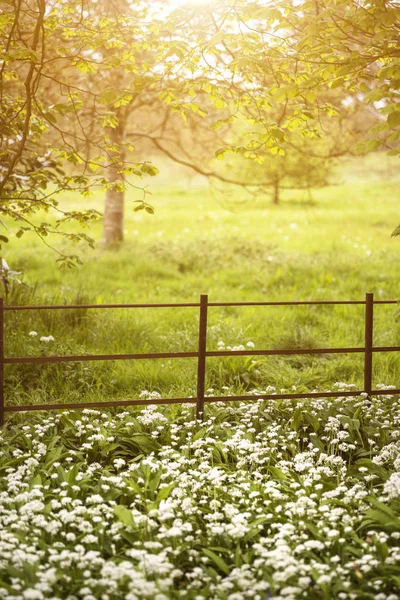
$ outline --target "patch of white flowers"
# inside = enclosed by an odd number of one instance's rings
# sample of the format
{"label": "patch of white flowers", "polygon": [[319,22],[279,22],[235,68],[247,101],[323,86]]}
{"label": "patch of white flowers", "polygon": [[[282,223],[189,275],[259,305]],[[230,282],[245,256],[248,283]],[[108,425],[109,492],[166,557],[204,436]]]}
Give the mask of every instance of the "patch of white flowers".
{"label": "patch of white flowers", "polygon": [[54,341],[54,337],[51,335],[47,336],[42,336],[40,337],[40,341],[47,343],[53,341]]}
{"label": "patch of white flowers", "polygon": [[[264,402],[253,397],[247,404],[207,406],[205,423],[194,420],[192,407],[150,407],[117,413],[87,410],[44,417],[26,416],[1,436],[0,461],[0,600],[167,600],[171,599],[260,600],[355,600],[359,599],[400,600],[400,401],[389,394],[377,399],[342,397],[336,399]],[[157,399],[157,394],[145,391],[142,397]]]}
{"label": "patch of white flowers", "polygon": [[232,351],[243,351],[247,349],[251,349],[255,348],[255,346],[254,342],[250,341],[246,342],[246,347],[242,344],[232,346],[230,345],[226,345],[224,341],[220,340],[217,344],[218,350],[221,351],[227,350]]}
{"label": "patch of white flowers", "polygon": [[[51,335],[47,335],[49,336],[41,336],[39,341],[47,343],[55,340],[55,338]],[[28,333],[28,335],[32,338],[34,338],[38,336],[38,333],[35,331],[33,330]]]}

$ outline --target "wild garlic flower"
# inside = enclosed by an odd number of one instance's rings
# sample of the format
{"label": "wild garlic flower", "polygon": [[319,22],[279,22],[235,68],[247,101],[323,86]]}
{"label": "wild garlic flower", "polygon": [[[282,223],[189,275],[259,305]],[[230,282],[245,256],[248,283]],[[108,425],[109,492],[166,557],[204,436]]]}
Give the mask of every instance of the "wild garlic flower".
{"label": "wild garlic flower", "polygon": [[[265,402],[256,398],[266,390],[255,390],[252,400],[234,405],[207,407],[205,422],[198,425],[191,407],[174,408],[175,421],[167,408],[148,406],[115,414],[86,409],[79,413],[33,418],[13,431],[14,438],[5,430],[0,461],[4,481],[0,496],[0,580],[10,586],[17,600],[59,599],[60,589],[73,590],[67,598],[95,599],[162,600],[173,598],[248,600],[313,600],[322,596],[350,600],[360,593],[378,600],[400,600],[387,583],[400,560],[399,531],[381,530],[380,522],[373,523],[373,498],[393,510],[400,495],[399,436],[393,435],[400,426],[400,405],[392,398],[380,397],[379,404],[353,397]],[[361,438],[348,424],[357,409],[369,434]],[[25,564],[33,565],[32,578],[22,575]],[[365,457],[359,462],[357,452],[370,454],[375,467]],[[384,432],[373,430],[374,423],[385,425]],[[0,599],[8,600],[9,592],[0,589]],[[364,443],[367,436],[375,445]]]}
{"label": "wild garlic flower", "polygon": [[53,341],[54,341],[54,337],[51,335],[47,336],[42,336],[40,337],[40,341],[47,343]]}

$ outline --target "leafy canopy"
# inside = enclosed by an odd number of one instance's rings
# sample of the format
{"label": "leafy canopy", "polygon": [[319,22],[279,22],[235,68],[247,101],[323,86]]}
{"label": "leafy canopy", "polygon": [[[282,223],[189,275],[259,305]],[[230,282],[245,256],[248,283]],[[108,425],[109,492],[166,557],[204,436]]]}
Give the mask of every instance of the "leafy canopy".
{"label": "leafy canopy", "polygon": [[[1,125],[0,138],[0,209],[3,226],[14,220],[20,225],[17,237],[32,229],[45,240],[50,233],[57,233],[72,241],[94,243],[85,232],[72,233],[65,225],[71,221],[85,227],[100,214],[92,210],[64,211],[57,200],[61,191],[79,190],[85,197],[93,187],[127,186],[131,177],[157,173],[149,161],[128,154],[119,166],[121,180],[109,182],[106,170],[115,158],[116,148],[109,133],[120,125],[121,116],[129,107],[153,103],[181,116],[183,127],[194,116],[216,132],[245,123],[245,141],[238,146],[227,136],[224,145],[214,148],[219,159],[232,148],[257,161],[265,153],[283,156],[295,137],[320,138],[324,119],[337,117],[342,108],[328,100],[330,89],[370,106],[378,118],[359,148],[362,152],[384,147],[391,154],[399,154],[400,120],[400,57],[399,38],[400,8],[396,0],[257,0],[223,0],[183,5],[177,8],[151,0],[107,2],[97,1],[10,0],[2,3],[0,22],[0,47],[2,59],[0,70]],[[35,213],[58,211],[56,224],[34,220]],[[61,263],[69,266],[80,260],[77,256],[60,254]],[[1,235],[0,241],[7,242],[7,235]],[[138,208],[149,208],[145,201]]]}

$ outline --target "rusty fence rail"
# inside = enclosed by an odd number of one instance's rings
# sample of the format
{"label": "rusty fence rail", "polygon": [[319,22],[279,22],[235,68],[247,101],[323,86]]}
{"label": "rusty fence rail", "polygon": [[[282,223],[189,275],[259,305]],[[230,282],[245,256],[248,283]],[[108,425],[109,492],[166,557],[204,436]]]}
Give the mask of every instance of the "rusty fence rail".
{"label": "rusty fence rail", "polygon": [[[389,390],[374,390],[372,386],[372,364],[373,354],[379,352],[400,352],[400,346],[373,346],[374,305],[398,304],[398,300],[374,300],[373,293],[367,293],[365,299],[360,301],[244,302],[208,302],[208,295],[200,295],[200,303],[118,304],[54,305],[6,306],[0,297],[0,425],[3,425],[5,413],[46,410],[56,410],[128,406],[158,404],[178,404],[190,403],[196,405],[196,418],[203,419],[205,403],[251,400],[257,397],[265,400],[276,399],[326,398],[366,394],[370,396],[387,394]],[[186,307],[199,308],[199,335],[198,350],[193,352],[88,355],[66,356],[17,357],[5,357],[4,348],[4,315],[8,311],[45,310],[142,308],[183,308]],[[15,406],[4,406],[4,366],[8,364],[72,362],[122,360],[161,359],[167,358],[197,358],[197,397],[138,400],[104,401],[84,403],[42,404]],[[207,351],[207,325],[208,311],[210,307],[275,306],[313,306],[316,305],[365,305],[365,327],[364,346],[360,347],[274,350],[231,350]],[[308,354],[337,354],[339,353],[362,353],[364,357],[364,386],[362,390],[334,392],[320,392],[281,394],[268,394],[232,396],[205,396],[206,366],[206,357],[249,356],[278,356]],[[400,388],[389,389],[391,394],[400,394]]]}

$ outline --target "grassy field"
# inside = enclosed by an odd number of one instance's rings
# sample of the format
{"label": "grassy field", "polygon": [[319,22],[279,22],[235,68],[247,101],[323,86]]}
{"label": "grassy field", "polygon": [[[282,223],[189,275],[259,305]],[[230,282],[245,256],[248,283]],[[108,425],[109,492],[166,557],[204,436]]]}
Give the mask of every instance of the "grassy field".
{"label": "grassy field", "polygon": [[[400,403],[382,383],[399,385],[400,365],[395,353],[374,357],[374,383],[387,390],[377,398],[344,396],[328,399],[257,400],[259,390],[351,390],[362,383],[362,355],[208,359],[208,394],[254,393],[251,402],[207,405],[203,422],[195,420],[194,406],[178,405],[155,407],[20,414],[0,432],[0,600],[400,600]],[[272,207],[266,197],[244,202],[239,193],[230,191],[217,201],[200,180],[173,189],[167,178],[154,191],[155,217],[133,213],[128,201],[126,243],[116,252],[82,249],[85,265],[72,271],[58,271],[54,255],[33,237],[12,241],[6,258],[13,269],[21,269],[26,286],[14,286],[7,303],[77,303],[197,301],[200,293],[208,293],[211,300],[359,300],[370,290],[380,299],[400,298],[398,271],[399,241],[389,237],[399,220],[396,193],[399,181],[385,157],[375,156],[341,166],[339,184],[316,192],[312,203],[302,192],[288,192],[281,206]],[[195,350],[197,346],[198,309],[154,309],[78,310],[6,313],[6,356],[21,355]],[[195,395],[196,360],[53,364],[49,365],[6,365],[6,403],[57,402]],[[208,349],[253,344],[257,349],[363,345],[363,306],[210,308]],[[400,328],[393,305],[376,308],[374,342],[378,344],[399,344]],[[79,198],[69,197],[64,200],[71,207]],[[92,206],[99,207],[100,198],[92,197]],[[101,239],[100,222],[93,234]]]}
{"label": "grassy field", "polygon": [[[80,247],[84,266],[68,271],[58,269],[54,254],[32,235],[12,240],[6,256],[11,268],[21,271],[26,285],[13,288],[8,303],[198,302],[199,293],[208,293],[211,301],[310,300],[363,299],[366,291],[372,291],[379,300],[400,298],[400,283],[398,275],[399,241],[389,236],[400,220],[397,192],[400,179],[394,161],[380,154],[352,160],[338,167],[337,184],[314,192],[312,200],[302,191],[286,191],[281,205],[274,208],[268,196],[253,198],[236,189],[215,195],[202,180],[162,174],[152,187],[155,215],[133,212],[133,201],[139,197],[138,191],[128,195],[126,213],[126,241],[119,250],[105,252],[101,248],[101,221],[91,229],[98,242],[95,251]],[[155,309],[47,312],[7,314],[6,335],[6,355],[147,352],[189,351],[197,349],[197,309]],[[35,402],[50,399],[64,401],[137,397],[144,389],[168,396],[195,394],[196,360],[164,361],[147,361],[49,366],[8,366],[6,376],[8,403]],[[294,348],[363,345],[363,307],[336,307],[294,308],[226,308],[210,310],[208,349],[217,349],[219,341],[230,347],[253,342],[256,348]],[[271,387],[300,390],[329,389],[337,380],[358,385],[362,382],[362,355],[329,355],[321,357],[305,356],[209,360],[207,387],[218,393],[244,392]],[[374,343],[381,345],[399,344],[400,330],[393,306],[376,308]],[[398,359],[393,353],[374,357],[374,382],[394,383],[400,372]],[[102,210],[101,194],[87,200],[71,194],[62,199],[67,206],[89,205]],[[53,335],[53,342],[39,342],[39,337]],[[27,335],[34,329],[36,337]]]}

